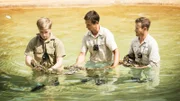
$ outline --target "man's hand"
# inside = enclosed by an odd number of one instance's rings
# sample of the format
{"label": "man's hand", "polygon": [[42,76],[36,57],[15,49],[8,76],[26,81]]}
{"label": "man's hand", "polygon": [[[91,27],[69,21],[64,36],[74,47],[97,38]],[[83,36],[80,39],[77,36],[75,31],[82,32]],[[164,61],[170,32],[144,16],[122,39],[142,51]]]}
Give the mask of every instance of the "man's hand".
{"label": "man's hand", "polygon": [[52,67],[48,69],[51,73],[55,73],[60,74],[63,72],[64,68],[63,67],[55,68]]}
{"label": "man's hand", "polygon": [[113,66],[109,66],[111,65],[105,67],[103,68],[110,69],[115,69],[117,67]]}
{"label": "man's hand", "polygon": [[54,69],[52,68],[47,69],[52,72]]}
{"label": "man's hand", "polygon": [[139,69],[143,69],[148,67],[146,66],[144,66],[135,64],[132,68],[131,66],[131,68]]}
{"label": "man's hand", "polygon": [[108,66],[104,68],[107,68],[108,72],[109,70],[112,71],[112,69],[115,73],[115,76],[118,77],[120,77],[120,71],[118,67],[111,65],[113,66]]}
{"label": "man's hand", "polygon": [[64,71],[64,67],[60,67],[56,69],[57,73],[62,73]]}
{"label": "man's hand", "polygon": [[110,66],[109,67],[109,68],[114,69],[118,66],[118,64],[114,64],[114,63]]}
{"label": "man's hand", "polygon": [[109,66],[110,69],[115,69],[117,67],[115,66]]}

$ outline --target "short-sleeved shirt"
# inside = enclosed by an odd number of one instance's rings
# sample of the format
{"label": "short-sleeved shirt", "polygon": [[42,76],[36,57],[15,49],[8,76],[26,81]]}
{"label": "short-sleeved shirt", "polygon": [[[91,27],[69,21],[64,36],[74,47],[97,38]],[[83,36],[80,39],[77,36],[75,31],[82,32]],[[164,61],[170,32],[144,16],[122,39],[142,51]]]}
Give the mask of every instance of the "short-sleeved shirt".
{"label": "short-sleeved shirt", "polygon": [[[25,55],[31,56],[35,58],[34,59],[39,63],[42,64],[47,67],[50,67],[56,63],[57,56],[58,57],[64,57],[65,55],[65,51],[63,43],[51,33],[50,38],[45,41],[42,40],[39,34],[30,40],[30,41],[27,46],[25,51]],[[43,61],[42,57],[45,52],[48,54],[49,58],[49,60],[47,61]]]}
{"label": "short-sleeved shirt", "polygon": [[[142,44],[140,44],[139,39],[137,36],[131,43],[130,50],[129,49],[129,54],[132,53],[136,54],[135,55],[135,60],[136,62],[141,64],[143,65],[147,65],[149,67],[159,67],[160,65],[160,58],[158,45],[156,41],[152,36],[148,34],[145,39],[143,43],[142,41]],[[140,58],[139,54],[140,56],[142,53],[142,57]]]}
{"label": "short-sleeved shirt", "polygon": [[[85,52],[89,51],[90,53],[90,61],[95,62],[112,62],[113,58],[113,55],[112,50],[113,52],[116,48],[117,50],[117,45],[114,39],[114,37],[112,33],[107,29],[103,27],[100,26],[100,29],[97,35],[96,36],[96,37],[93,35],[91,31],[88,31],[86,35],[84,37],[82,43],[81,52],[87,53]],[[94,45],[98,45],[99,49],[98,51],[94,51],[93,49]]]}

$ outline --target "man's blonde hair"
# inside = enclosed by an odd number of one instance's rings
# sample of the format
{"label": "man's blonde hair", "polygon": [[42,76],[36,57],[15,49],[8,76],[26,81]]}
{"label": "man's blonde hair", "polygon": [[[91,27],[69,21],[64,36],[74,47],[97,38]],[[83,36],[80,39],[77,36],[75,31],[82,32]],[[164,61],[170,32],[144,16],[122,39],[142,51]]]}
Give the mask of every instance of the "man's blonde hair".
{"label": "man's blonde hair", "polygon": [[43,17],[37,20],[37,26],[39,30],[46,29],[51,29],[52,23],[50,19],[48,18]]}

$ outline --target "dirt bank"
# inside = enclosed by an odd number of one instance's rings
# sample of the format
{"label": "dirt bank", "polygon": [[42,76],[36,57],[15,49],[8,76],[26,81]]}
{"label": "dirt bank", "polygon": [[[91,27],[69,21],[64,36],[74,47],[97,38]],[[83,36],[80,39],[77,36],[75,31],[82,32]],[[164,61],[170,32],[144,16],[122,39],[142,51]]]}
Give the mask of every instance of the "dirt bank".
{"label": "dirt bank", "polygon": [[147,1],[141,0],[0,0],[0,7],[25,7],[23,6],[28,7],[28,6],[33,7],[56,7],[73,6],[91,6],[104,5],[108,5],[123,4],[127,4],[125,5],[132,4],[152,4],[169,5],[180,5],[180,0],[145,0]]}

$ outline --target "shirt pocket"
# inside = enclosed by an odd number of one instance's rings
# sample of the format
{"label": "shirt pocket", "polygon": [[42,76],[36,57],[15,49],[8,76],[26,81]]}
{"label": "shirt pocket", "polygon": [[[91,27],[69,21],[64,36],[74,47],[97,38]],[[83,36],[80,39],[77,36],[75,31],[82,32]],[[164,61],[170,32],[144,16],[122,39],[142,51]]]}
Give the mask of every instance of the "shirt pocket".
{"label": "shirt pocket", "polygon": [[48,48],[47,51],[48,54],[53,55],[55,54],[55,48]]}
{"label": "shirt pocket", "polygon": [[100,41],[98,42],[99,50],[100,51],[102,52],[100,53],[105,52],[106,48],[107,48],[105,42],[105,40],[104,39],[101,39],[97,41]]}
{"label": "shirt pocket", "polygon": [[99,41],[98,44],[100,46],[104,46],[105,44],[105,38],[101,38],[97,41]]}
{"label": "shirt pocket", "polygon": [[144,47],[143,52],[144,55],[148,55],[149,54],[149,50],[148,47]]}
{"label": "shirt pocket", "polygon": [[47,51],[47,53],[49,57],[51,62],[55,61],[55,48],[48,48]]}
{"label": "shirt pocket", "polygon": [[42,45],[40,46],[35,46],[35,52],[34,50],[35,54],[42,54],[43,52],[43,50]]}
{"label": "shirt pocket", "polygon": [[34,55],[36,61],[41,62],[42,60],[42,56],[44,52],[42,46],[35,46]]}
{"label": "shirt pocket", "polygon": [[87,47],[90,52],[93,51],[93,44],[94,46],[93,41],[94,40],[88,39],[85,44],[86,44]]}
{"label": "shirt pocket", "polygon": [[148,47],[144,47],[142,54],[143,54],[143,60],[147,62],[149,58],[149,51]]}
{"label": "shirt pocket", "polygon": [[137,53],[138,49],[138,46],[134,45],[132,47],[133,52],[136,53]]}

